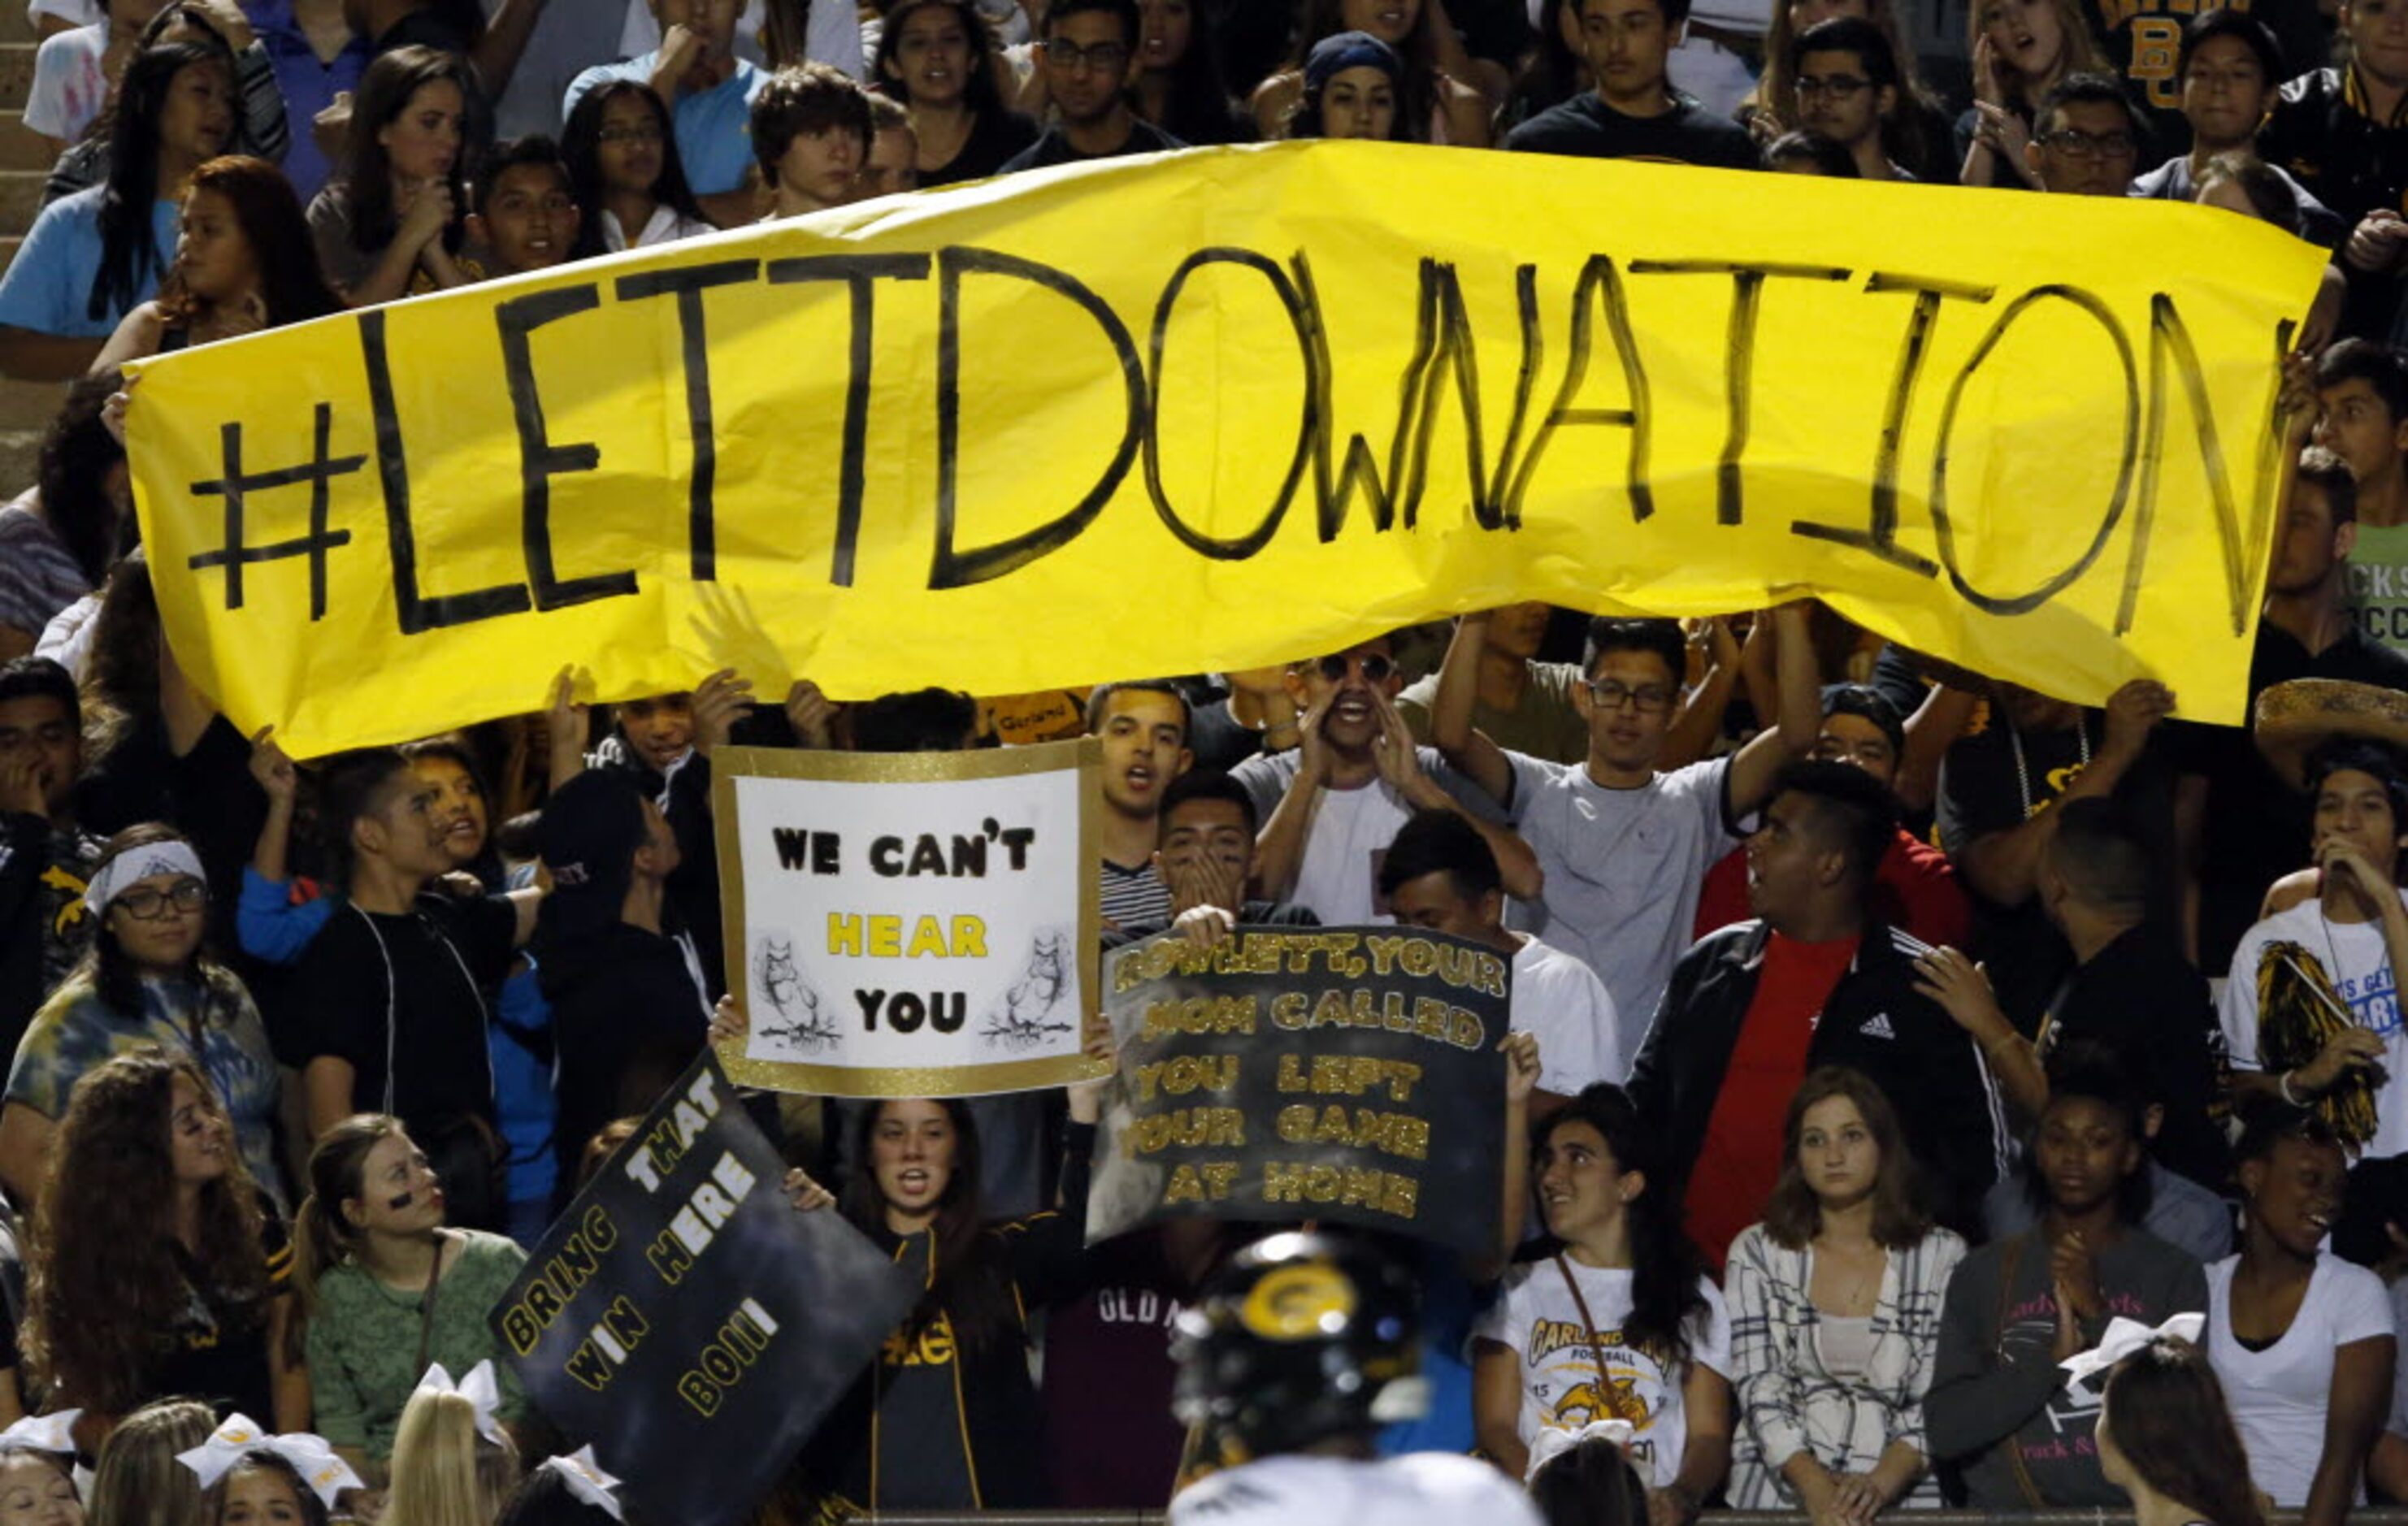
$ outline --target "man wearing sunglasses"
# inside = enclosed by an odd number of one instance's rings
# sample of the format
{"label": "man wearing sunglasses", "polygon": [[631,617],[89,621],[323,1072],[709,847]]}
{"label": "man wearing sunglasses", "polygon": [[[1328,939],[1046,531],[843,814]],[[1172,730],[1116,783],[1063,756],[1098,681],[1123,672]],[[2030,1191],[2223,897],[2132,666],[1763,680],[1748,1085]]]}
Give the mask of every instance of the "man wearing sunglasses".
{"label": "man wearing sunglasses", "polygon": [[1585,677],[1573,698],[1589,729],[1589,754],[1581,765],[1562,765],[1503,749],[1470,725],[1471,704],[1489,624],[1484,615],[1465,616],[1447,654],[1432,715],[1433,736],[1445,758],[1502,806],[1533,850],[1544,879],[1543,901],[1522,895],[1509,922],[1586,962],[1604,982],[1618,1015],[1617,1053],[1636,1056],[1687,937],[1706,873],[1738,840],[1740,828],[1766,801],[1780,767],[1814,746],[1821,721],[1817,670],[1803,604],[1774,610],[1777,720],[1736,753],[1664,774],[1656,768],[1683,693],[1685,640],[1674,620],[1599,619],[1591,622]]}
{"label": "man wearing sunglasses", "polygon": [[1038,67],[1058,119],[1038,141],[1000,166],[1007,173],[1131,154],[1166,151],[1186,146],[1133,114],[1127,98],[1144,66],[1138,46],[1141,21],[1136,0],[1056,0],[1045,12],[1044,34],[1039,49]]}
{"label": "man wearing sunglasses", "polygon": [[1256,877],[1262,897],[1302,904],[1330,926],[1393,920],[1378,887],[1380,865],[1396,834],[1417,810],[1442,809],[1467,814],[1497,857],[1507,893],[1523,898],[1537,896],[1541,881],[1528,844],[1479,811],[1496,812],[1477,786],[1450,768],[1435,749],[1418,747],[1393,701],[1403,685],[1388,637],[1379,636],[1333,655],[1291,664],[1284,684],[1301,712],[1297,749],[1245,760],[1232,774],[1251,793],[1265,822],[1257,841]]}

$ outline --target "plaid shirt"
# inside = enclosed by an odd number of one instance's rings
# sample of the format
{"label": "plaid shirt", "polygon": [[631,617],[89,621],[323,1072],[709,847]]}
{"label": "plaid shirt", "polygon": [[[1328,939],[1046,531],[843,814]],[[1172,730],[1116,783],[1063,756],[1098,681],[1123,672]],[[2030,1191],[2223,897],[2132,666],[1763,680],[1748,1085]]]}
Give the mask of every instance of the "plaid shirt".
{"label": "plaid shirt", "polygon": [[[1834,1475],[1870,1473],[1890,1443],[1903,1443],[1928,1453],[1922,1404],[1931,1378],[1942,1303],[1949,1277],[1968,1248],[1956,1234],[1936,1228],[1913,1248],[1890,1250],[1871,1322],[1872,1344],[1867,1371],[1856,1377],[1835,1377],[1826,1369],[1816,1336],[1819,1318],[1809,1298],[1809,1255],[1779,1246],[1759,1223],[1742,1232],[1730,1246],[1726,1280],[1731,1313],[1733,1375],[1742,1422],[1736,1434],[1729,1502],[1737,1509],[1797,1509],[1800,1501],[1781,1475],[1781,1465],[1799,1451],[1809,1451]],[[1928,1474],[1903,1504],[1937,1505],[1936,1487]]]}

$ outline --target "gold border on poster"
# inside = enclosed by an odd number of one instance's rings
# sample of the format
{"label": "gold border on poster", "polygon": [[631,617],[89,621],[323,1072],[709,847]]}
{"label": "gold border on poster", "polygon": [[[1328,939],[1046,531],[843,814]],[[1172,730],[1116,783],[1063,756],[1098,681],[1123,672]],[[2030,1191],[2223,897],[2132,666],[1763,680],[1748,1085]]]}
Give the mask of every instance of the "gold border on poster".
{"label": "gold border on poster", "polygon": [[[915,783],[989,779],[1074,770],[1080,775],[1079,862],[1092,865],[1100,855],[1101,743],[1095,737],[953,752],[879,753],[727,747],[713,752],[711,792],[722,893],[724,947],[738,951],[729,994],[742,1009],[750,997],[747,930],[736,779],[742,777],[872,783]],[[1108,1077],[1112,1067],[1078,1056],[965,1066],[880,1069],[763,1061],[748,1057],[739,1042],[717,1049],[727,1077],[741,1085],[802,1094],[868,1098],[982,1094],[1041,1089]],[[1077,935],[1084,954],[1082,1031],[1092,1036],[1102,1025],[1099,874],[1080,876]]]}

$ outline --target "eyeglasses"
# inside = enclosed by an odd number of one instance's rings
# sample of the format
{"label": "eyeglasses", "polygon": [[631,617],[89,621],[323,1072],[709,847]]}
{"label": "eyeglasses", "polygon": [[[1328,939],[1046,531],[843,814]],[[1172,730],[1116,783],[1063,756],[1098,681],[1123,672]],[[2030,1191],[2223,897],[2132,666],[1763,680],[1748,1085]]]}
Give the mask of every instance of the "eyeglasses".
{"label": "eyeglasses", "polygon": [[1871,80],[1848,76],[1828,78],[1801,77],[1796,82],[1795,89],[1800,99],[1828,98],[1834,100],[1849,99],[1871,87]]}
{"label": "eyeglasses", "polygon": [[598,141],[608,144],[663,141],[665,135],[656,121],[634,124],[608,126],[601,129],[598,135]]}
{"label": "eyeglasses", "polygon": [[2129,158],[2135,152],[2135,141],[2128,133],[2092,135],[2069,126],[2047,135],[2040,140],[2066,157],[2081,160]]}
{"label": "eyeglasses", "polygon": [[208,889],[201,880],[187,877],[179,881],[165,891],[140,885],[130,889],[112,900],[111,906],[123,908],[132,918],[144,920],[161,920],[170,915],[193,912],[206,906],[208,897]]}
{"label": "eyeglasses", "polygon": [[1049,66],[1068,73],[1075,73],[1082,64],[1099,74],[1115,74],[1124,69],[1131,55],[1130,48],[1119,43],[1098,43],[1083,49],[1073,43],[1049,39],[1041,45],[1045,61]]}
{"label": "eyeglasses", "polygon": [[1317,670],[1326,680],[1334,683],[1343,681],[1351,668],[1358,669],[1366,682],[1376,684],[1383,682],[1395,672],[1395,665],[1389,658],[1375,653],[1358,657],[1340,655],[1325,656],[1316,663]]}
{"label": "eyeglasses", "polygon": [[1609,711],[1620,709],[1627,702],[1641,714],[1657,714],[1668,710],[1673,702],[1675,692],[1667,686],[1656,685],[1627,686],[1616,680],[1588,681],[1586,688],[1598,706]]}

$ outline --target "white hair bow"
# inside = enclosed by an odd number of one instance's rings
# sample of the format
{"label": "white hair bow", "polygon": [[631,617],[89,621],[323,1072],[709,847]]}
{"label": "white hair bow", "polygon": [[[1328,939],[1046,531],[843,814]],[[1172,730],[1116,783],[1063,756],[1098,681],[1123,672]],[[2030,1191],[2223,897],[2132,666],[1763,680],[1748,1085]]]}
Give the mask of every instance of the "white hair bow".
{"label": "white hair bow", "polygon": [[615,1520],[624,1520],[623,1508],[614,1492],[621,1481],[600,1469],[590,1443],[574,1453],[549,1457],[538,1470],[556,1473],[573,1497],[604,1512]]}
{"label": "white hair bow", "polygon": [[2097,1347],[2058,1363],[2068,1373],[2068,1386],[2080,1384],[2096,1373],[2102,1373],[2160,1335],[2197,1345],[2203,1331],[2205,1317],[2198,1312],[2174,1315],[2154,1329],[2136,1320],[2117,1317],[2111,1320]]}
{"label": "white hair bow", "polygon": [[245,1454],[264,1450],[283,1459],[331,1511],[341,1491],[365,1488],[364,1482],[322,1437],[309,1433],[266,1434],[246,1416],[231,1414],[203,1446],[179,1454],[176,1460],[194,1474],[202,1490],[212,1488]]}
{"label": "white hair bow", "polygon": [[490,1358],[480,1362],[455,1386],[447,1369],[440,1362],[431,1365],[414,1391],[457,1393],[470,1402],[475,1410],[475,1426],[480,1434],[498,1446],[511,1445],[497,1418],[499,1393],[493,1362]]}
{"label": "white hair bow", "polygon": [[1540,1470],[1555,1457],[1591,1441],[1608,1441],[1618,1447],[1627,1447],[1636,1435],[1632,1423],[1616,1418],[1591,1421],[1575,1431],[1543,1427],[1530,1447],[1525,1484],[1535,1478]]}
{"label": "white hair bow", "polygon": [[22,1419],[0,1431],[0,1452],[22,1450],[72,1456],[78,1449],[72,1435],[72,1428],[83,1412],[79,1409],[70,1409],[46,1415]]}

